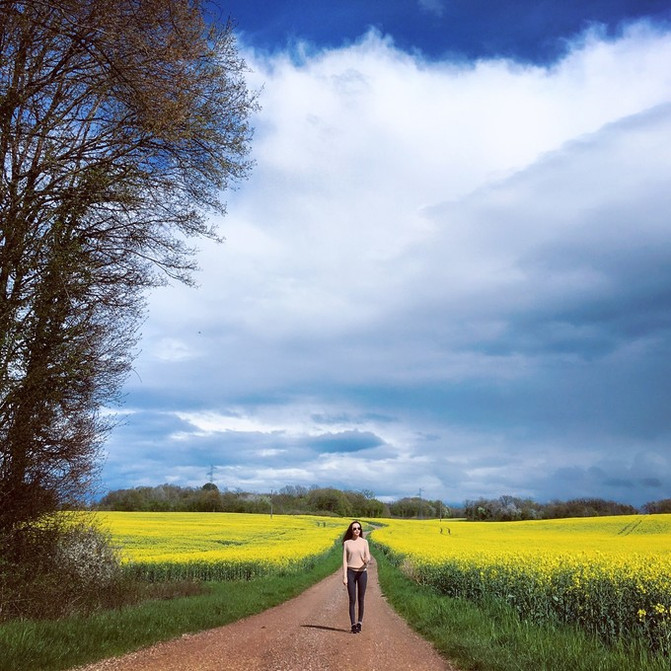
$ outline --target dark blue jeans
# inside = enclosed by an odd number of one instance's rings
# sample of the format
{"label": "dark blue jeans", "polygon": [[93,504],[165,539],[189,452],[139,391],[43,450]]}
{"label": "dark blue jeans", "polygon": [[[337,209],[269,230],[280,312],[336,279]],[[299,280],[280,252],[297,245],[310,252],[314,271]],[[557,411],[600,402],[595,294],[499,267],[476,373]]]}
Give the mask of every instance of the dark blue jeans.
{"label": "dark blue jeans", "polygon": [[[347,568],[347,588],[349,599],[349,611],[350,621],[352,625],[357,622],[363,622],[364,610],[364,600],[367,583],[367,571],[357,571]],[[357,591],[358,593],[358,621],[355,617],[355,605],[357,601]]]}

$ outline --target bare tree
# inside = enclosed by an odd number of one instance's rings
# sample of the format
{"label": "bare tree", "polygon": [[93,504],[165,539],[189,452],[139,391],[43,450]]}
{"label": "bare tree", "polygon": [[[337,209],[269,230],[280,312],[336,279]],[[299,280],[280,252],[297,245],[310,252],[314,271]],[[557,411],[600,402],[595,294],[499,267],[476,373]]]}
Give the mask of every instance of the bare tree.
{"label": "bare tree", "polygon": [[250,115],[257,105],[245,82],[245,64],[239,56],[230,24],[219,26],[207,22],[201,0],[0,0],[0,381],[0,532],[11,530],[82,494],[97,463],[97,453],[110,425],[103,410],[116,399],[131,365],[139,320],[144,312],[144,289],[173,278],[190,284],[196,264],[190,238],[218,238],[208,221],[209,214],[225,212],[220,193],[249,172]]}

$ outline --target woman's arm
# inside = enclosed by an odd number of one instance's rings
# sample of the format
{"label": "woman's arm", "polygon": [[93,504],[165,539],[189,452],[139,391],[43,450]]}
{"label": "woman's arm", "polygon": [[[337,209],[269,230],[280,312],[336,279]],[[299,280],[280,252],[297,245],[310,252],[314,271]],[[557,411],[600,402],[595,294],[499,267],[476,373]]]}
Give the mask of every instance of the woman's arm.
{"label": "woman's arm", "polygon": [[343,584],[347,584],[348,580],[347,579],[347,549],[346,545],[347,541],[346,540],[344,544],[343,542]]}

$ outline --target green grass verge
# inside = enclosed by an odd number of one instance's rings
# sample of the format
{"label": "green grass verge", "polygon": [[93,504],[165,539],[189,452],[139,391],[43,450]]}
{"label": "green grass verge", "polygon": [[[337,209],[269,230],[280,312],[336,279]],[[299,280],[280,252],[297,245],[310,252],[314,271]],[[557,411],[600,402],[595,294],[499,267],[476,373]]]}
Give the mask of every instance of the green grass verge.
{"label": "green grass verge", "polygon": [[74,617],[53,621],[10,621],[0,626],[0,671],[59,671],[124,653],[184,634],[220,626],[259,612],[292,598],[337,569],[341,561],[341,547],[337,546],[312,569],[295,575],[267,576],[246,581],[235,581],[211,584],[212,590],[206,594],[167,601],[153,601],[114,611],[107,611],[87,617]]}
{"label": "green grass verge", "polygon": [[392,606],[423,637],[431,642],[440,653],[464,671],[630,671],[668,671],[669,659],[652,656],[644,648],[632,645],[629,649],[608,647],[569,626],[543,627],[525,623],[504,603],[475,604],[469,601],[442,596],[432,588],[419,585],[407,578],[378,548],[375,554],[382,591]]}

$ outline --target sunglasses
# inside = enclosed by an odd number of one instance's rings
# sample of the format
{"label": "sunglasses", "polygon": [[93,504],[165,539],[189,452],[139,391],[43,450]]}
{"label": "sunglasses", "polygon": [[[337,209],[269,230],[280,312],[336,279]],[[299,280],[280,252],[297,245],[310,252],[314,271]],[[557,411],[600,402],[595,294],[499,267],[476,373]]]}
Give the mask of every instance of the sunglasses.
{"label": "sunglasses", "polygon": [[352,527],[353,532],[354,531],[359,530],[357,531],[361,531],[361,527]]}

